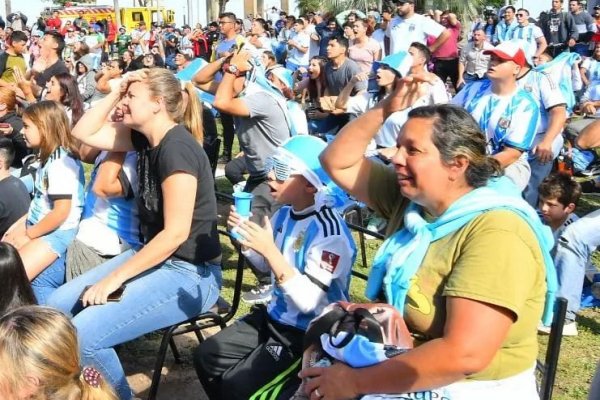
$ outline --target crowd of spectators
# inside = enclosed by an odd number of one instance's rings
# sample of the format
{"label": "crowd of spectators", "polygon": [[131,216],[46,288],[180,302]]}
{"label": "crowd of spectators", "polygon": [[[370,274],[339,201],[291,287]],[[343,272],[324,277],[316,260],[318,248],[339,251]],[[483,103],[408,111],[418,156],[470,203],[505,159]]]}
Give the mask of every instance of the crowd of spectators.
{"label": "crowd of spectators", "polygon": [[[184,321],[212,308],[223,286],[214,167],[218,162],[236,192],[253,195],[249,217],[232,208],[227,221],[258,283],[241,298],[254,306],[250,313],[201,344],[194,352],[194,367],[209,398],[291,398],[303,378],[306,399],[374,399],[386,394],[446,396],[457,399],[501,398],[538,399],[534,375],[538,334],[549,334],[555,297],[569,300],[563,335],[578,335],[576,319],[584,289],[600,294],[590,256],[599,244],[600,209],[578,218],[577,205],[582,193],[600,193],[594,150],[600,143],[600,4],[590,16],[581,1],[548,0],[549,9],[538,16],[516,6],[486,7],[475,21],[463,21],[451,10],[418,10],[414,0],[397,0],[367,11],[349,10],[335,16],[315,9],[296,16],[274,8],[259,16],[224,13],[205,27],[166,25],[141,20],[132,31],[83,12],[68,21],[57,12],[34,22],[19,12],[0,20],[0,273],[7,285],[0,296],[0,364],[14,367],[0,371],[0,398],[133,399],[116,347],[140,336]],[[401,312],[418,346],[378,364],[358,369],[343,364],[299,370],[305,330],[329,303],[350,300],[348,289],[357,249],[342,214],[347,207],[358,205],[371,215],[367,228],[386,235],[373,262],[366,290],[368,299],[387,301]],[[591,178],[574,180],[573,172],[588,172]],[[221,154],[210,151],[221,140]]]}

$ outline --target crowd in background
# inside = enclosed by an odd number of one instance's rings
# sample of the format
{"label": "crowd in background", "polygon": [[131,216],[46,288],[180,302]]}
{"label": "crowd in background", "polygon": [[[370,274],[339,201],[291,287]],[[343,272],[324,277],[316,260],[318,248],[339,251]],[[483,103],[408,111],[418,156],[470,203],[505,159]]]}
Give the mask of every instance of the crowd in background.
{"label": "crowd in background", "polygon": [[[140,21],[131,32],[109,17],[99,20],[83,11],[68,21],[57,12],[34,21],[19,12],[0,19],[0,273],[9,288],[0,295],[0,364],[15,366],[0,372],[0,398],[131,399],[133,395],[115,347],[143,335],[186,320],[213,307],[223,285],[214,177],[218,163],[236,192],[253,195],[249,215],[232,208],[227,224],[234,231],[258,283],[241,298],[254,306],[249,314],[203,343],[194,351],[194,367],[209,398],[246,398],[270,392],[276,398],[380,398],[378,393],[430,393],[460,399],[481,398],[494,391],[505,397],[535,399],[536,332],[549,334],[555,297],[569,300],[563,335],[578,335],[576,319],[583,293],[600,302],[600,283],[590,255],[599,244],[600,210],[577,217],[579,196],[600,193],[596,149],[600,142],[600,4],[589,15],[581,1],[548,0],[548,10],[537,16],[515,6],[485,7],[474,21],[463,21],[451,10],[418,10],[413,0],[398,0],[365,11],[351,9],[334,16],[315,9],[296,16],[274,8],[259,16],[224,13],[205,27]],[[331,302],[349,300],[348,286],[357,248],[342,216],[346,209],[359,206],[370,215],[367,229],[385,234],[367,285],[367,298],[385,300],[401,311],[419,347],[359,368],[339,363],[300,370],[304,336],[311,323]]]}

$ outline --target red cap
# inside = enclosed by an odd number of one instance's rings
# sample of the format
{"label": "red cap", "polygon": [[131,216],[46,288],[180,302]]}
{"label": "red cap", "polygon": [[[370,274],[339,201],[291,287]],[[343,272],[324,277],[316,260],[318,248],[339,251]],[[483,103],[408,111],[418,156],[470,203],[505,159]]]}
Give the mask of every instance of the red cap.
{"label": "red cap", "polygon": [[527,63],[526,57],[523,49],[519,47],[517,43],[508,41],[499,44],[493,48],[482,52],[487,55],[494,55],[499,58],[506,61],[512,61],[523,68]]}

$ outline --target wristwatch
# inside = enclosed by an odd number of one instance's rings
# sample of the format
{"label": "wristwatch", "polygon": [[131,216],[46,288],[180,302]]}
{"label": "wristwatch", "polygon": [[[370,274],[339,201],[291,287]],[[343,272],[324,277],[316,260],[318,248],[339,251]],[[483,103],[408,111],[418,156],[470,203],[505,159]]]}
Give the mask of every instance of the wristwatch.
{"label": "wristwatch", "polygon": [[227,72],[236,76],[236,77],[240,76],[240,72],[237,66],[232,64],[229,64],[227,67],[226,72]]}

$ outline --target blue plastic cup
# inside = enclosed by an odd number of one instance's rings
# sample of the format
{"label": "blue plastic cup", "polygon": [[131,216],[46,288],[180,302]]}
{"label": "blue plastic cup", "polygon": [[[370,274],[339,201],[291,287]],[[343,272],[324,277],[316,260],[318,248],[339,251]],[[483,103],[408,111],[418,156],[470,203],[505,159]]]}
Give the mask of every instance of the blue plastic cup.
{"label": "blue plastic cup", "polygon": [[[246,192],[236,192],[233,194],[234,200],[234,205],[237,213],[242,219],[246,220],[250,217],[253,194]],[[231,229],[231,233],[234,238],[238,240],[244,239],[237,233],[237,225]]]}
{"label": "blue plastic cup", "polygon": [[250,216],[253,194],[246,192],[237,192],[233,194],[234,200],[234,205],[236,209],[237,214],[243,217],[248,217]]}

